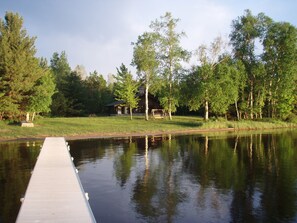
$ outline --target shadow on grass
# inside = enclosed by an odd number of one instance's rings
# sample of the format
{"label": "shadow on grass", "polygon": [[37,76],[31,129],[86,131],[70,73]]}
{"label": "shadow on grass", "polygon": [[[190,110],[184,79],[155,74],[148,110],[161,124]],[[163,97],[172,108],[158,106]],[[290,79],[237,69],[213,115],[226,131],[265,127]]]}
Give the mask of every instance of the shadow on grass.
{"label": "shadow on grass", "polygon": [[196,127],[200,127],[204,124],[201,122],[185,122],[173,121],[169,121],[165,124],[175,125],[176,126],[189,127],[193,128]]}
{"label": "shadow on grass", "polygon": [[12,122],[8,122],[7,125],[12,126],[20,126],[21,124],[21,122],[15,121],[10,121]]}

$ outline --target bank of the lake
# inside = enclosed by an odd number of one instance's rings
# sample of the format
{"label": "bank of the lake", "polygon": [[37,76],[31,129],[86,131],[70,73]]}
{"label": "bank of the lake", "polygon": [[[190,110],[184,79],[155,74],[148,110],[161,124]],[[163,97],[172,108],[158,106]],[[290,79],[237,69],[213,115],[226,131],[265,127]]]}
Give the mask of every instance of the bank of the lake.
{"label": "bank of the lake", "polygon": [[145,121],[143,117],[136,116],[132,121],[129,117],[121,116],[114,116],[110,117],[88,117],[66,118],[38,118],[34,123],[35,127],[31,128],[20,127],[19,125],[10,124],[0,120],[0,141],[19,139],[41,139],[50,136],[63,136],[67,138],[86,138],[109,137],[135,135],[177,133],[189,133],[213,131],[228,131],[251,130],[286,128],[297,128],[297,123],[290,123],[277,120],[262,120],[252,121],[248,120],[238,121],[212,120],[205,122],[202,118],[198,117],[175,116],[171,121],[167,119],[162,119]]}

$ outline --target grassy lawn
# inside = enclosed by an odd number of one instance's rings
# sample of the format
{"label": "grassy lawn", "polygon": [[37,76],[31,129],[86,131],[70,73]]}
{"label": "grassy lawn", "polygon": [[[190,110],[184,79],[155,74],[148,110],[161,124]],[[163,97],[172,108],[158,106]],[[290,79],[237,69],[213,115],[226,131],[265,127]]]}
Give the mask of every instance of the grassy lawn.
{"label": "grassy lawn", "polygon": [[152,134],[176,132],[211,131],[216,131],[230,129],[230,130],[251,129],[266,129],[292,127],[297,127],[296,124],[277,121],[223,121],[212,121],[204,122],[202,118],[198,117],[194,117],[174,116],[172,121],[165,119],[145,121],[143,117],[135,117],[132,121],[127,117],[91,117],[69,118],[39,118],[34,122],[35,126],[34,128],[27,128],[16,125],[11,125],[0,120],[0,140],[26,138],[43,138],[47,136],[58,136],[71,137],[88,136],[92,137],[99,136],[116,136],[132,134]]}

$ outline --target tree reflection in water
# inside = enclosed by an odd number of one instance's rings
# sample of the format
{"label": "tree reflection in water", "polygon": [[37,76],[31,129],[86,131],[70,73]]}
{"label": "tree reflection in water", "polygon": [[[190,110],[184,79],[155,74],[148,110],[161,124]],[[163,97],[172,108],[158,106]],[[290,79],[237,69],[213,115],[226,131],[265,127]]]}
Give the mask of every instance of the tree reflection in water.
{"label": "tree reflection in water", "polygon": [[[91,151],[94,160],[101,160],[109,154],[109,158],[113,163],[114,181],[109,184],[119,185],[118,193],[128,193],[128,198],[125,203],[126,212],[135,214],[137,221],[144,222],[275,222],[293,222],[297,220],[297,131],[287,131],[282,133],[266,134],[251,134],[233,135],[221,134],[213,135],[165,136],[155,137],[147,136],[113,140],[109,139],[101,140],[101,144],[95,149],[100,151]],[[78,152],[74,152],[80,166],[84,166],[84,157],[79,157],[91,148],[80,148]],[[98,179],[98,184],[107,179]],[[104,167],[100,165],[100,171],[104,171]],[[72,141],[73,146],[79,142]],[[96,190],[93,195],[96,199]]]}
{"label": "tree reflection in water", "polygon": [[[184,200],[185,194],[181,192],[179,185],[181,185],[180,181],[180,169],[178,165],[174,167],[175,159],[178,159],[178,149],[175,144],[173,147],[170,134],[166,139],[164,138],[158,150],[153,151],[158,153],[157,156],[158,159],[153,159],[150,157],[153,153],[148,154],[148,136],[145,137],[145,157],[146,163],[143,173],[138,174],[133,190],[132,200],[137,205],[135,205],[137,212],[152,222],[160,221],[167,222],[172,222],[175,215],[177,215],[177,205]],[[156,154],[154,154],[155,158]]]}
{"label": "tree reflection in water", "polygon": [[41,142],[29,141],[27,142],[6,142],[0,143],[0,222],[4,222],[7,223],[11,222],[15,222],[19,209],[21,205],[20,198],[24,197],[25,192],[31,176],[31,172],[33,169],[37,159],[40,149]]}

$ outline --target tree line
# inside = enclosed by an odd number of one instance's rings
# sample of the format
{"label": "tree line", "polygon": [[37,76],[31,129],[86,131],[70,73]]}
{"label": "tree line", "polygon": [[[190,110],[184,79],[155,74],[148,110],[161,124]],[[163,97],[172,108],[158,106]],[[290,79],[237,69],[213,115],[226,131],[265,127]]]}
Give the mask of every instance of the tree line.
{"label": "tree line", "polygon": [[[54,53],[50,61],[35,56],[36,50],[34,44],[36,38],[29,36],[23,27],[23,19],[18,13],[6,12],[4,20],[0,19],[0,119],[20,120],[25,116],[32,121],[37,113],[49,114],[53,116],[81,116],[106,114],[106,105],[114,100],[123,100],[130,109],[131,119],[133,108],[137,107],[137,90],[139,86],[144,86],[146,99],[145,120],[149,120],[148,93],[155,95],[168,114],[170,121],[173,113],[189,114],[194,111],[203,116],[207,121],[210,115],[238,119],[273,118],[288,119],[297,115],[297,28],[286,22],[276,22],[264,14],[253,15],[250,10],[246,10],[243,15],[238,17],[232,21],[229,39],[225,40],[218,35],[209,45],[201,45],[191,52],[182,48],[181,41],[185,36],[185,32],[177,32],[178,19],[174,18],[170,12],[151,22],[148,31],[138,36],[136,42],[132,43],[133,51],[133,58],[131,63],[137,70],[136,80],[124,64],[118,68],[115,76],[116,84],[108,84],[104,77],[95,71],[87,75],[78,67],[72,71],[70,67],[65,52]],[[187,69],[190,58],[195,58],[196,64]]]}
{"label": "tree line", "polygon": [[[148,90],[157,81],[158,85],[156,93],[162,105],[168,112],[171,120],[171,112],[175,112],[177,108],[184,106],[193,111],[203,111],[205,120],[209,120],[209,113],[218,116],[224,116],[239,119],[250,119],[267,117],[272,118],[288,119],[292,113],[296,115],[297,109],[297,34],[296,27],[286,22],[275,22],[263,13],[254,16],[250,10],[246,10],[243,15],[232,21],[231,30],[228,41],[219,36],[209,45],[200,45],[197,50],[192,53],[181,48],[180,40],[186,34],[176,31],[176,27],[179,20],[172,17],[171,13],[167,13],[158,20],[152,22],[150,26],[151,31],[145,33],[138,37],[138,41],[134,44],[134,55],[133,63],[136,67],[140,78]],[[190,69],[185,69],[182,62],[187,62],[191,55],[197,57],[197,64]]]}
{"label": "tree line", "polygon": [[95,71],[86,76],[81,74],[80,69],[71,70],[65,51],[60,53],[55,52],[49,62],[45,58],[36,58],[35,37],[30,37],[27,32],[23,27],[23,18],[17,13],[7,12],[3,20],[0,20],[0,120],[5,119],[16,121],[22,120],[33,121],[36,114],[40,113],[47,114],[54,116],[81,116],[93,114],[100,114],[105,112],[105,105],[112,100],[113,94],[113,89],[108,87],[105,79]]}

